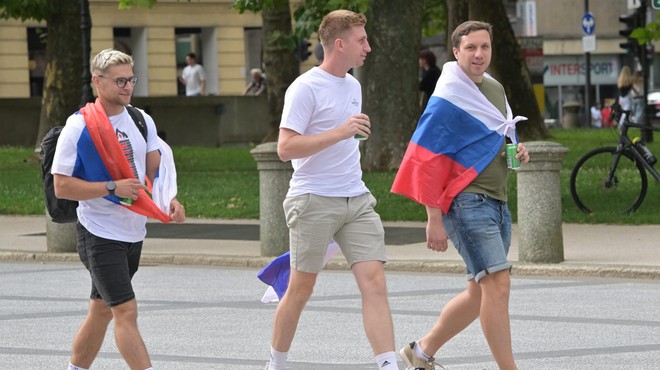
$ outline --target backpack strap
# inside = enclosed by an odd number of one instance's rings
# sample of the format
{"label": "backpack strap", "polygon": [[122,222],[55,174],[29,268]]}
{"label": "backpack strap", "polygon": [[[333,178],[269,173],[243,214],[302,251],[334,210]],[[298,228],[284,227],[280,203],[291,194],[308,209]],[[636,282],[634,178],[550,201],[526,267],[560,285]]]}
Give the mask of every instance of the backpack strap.
{"label": "backpack strap", "polygon": [[133,120],[146,142],[147,140],[147,133],[148,133],[146,124],[144,120],[144,117],[140,111],[136,108],[131,105],[127,105],[126,108],[129,114]]}

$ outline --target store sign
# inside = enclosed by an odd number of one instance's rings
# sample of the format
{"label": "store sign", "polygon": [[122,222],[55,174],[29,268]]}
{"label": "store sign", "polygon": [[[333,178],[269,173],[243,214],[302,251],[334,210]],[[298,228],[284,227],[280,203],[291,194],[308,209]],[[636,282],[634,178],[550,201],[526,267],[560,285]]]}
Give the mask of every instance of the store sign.
{"label": "store sign", "polygon": [[[544,84],[547,86],[561,86],[585,85],[585,76],[586,70],[585,59],[583,55],[569,56],[548,56],[546,55],[544,59]],[[591,55],[591,84],[616,84],[616,82],[620,67],[616,56]]]}

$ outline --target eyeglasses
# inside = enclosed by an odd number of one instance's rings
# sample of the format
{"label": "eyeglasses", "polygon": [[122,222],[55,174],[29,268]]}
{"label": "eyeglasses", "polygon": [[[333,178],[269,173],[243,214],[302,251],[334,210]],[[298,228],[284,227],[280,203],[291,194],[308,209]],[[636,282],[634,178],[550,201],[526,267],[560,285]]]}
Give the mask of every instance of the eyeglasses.
{"label": "eyeglasses", "polygon": [[124,88],[129,81],[131,85],[134,86],[136,85],[138,81],[138,77],[134,76],[127,78],[122,77],[118,78],[112,78],[106,77],[102,75],[98,75],[98,77],[103,78],[111,79],[112,80],[116,83],[119,88]]}

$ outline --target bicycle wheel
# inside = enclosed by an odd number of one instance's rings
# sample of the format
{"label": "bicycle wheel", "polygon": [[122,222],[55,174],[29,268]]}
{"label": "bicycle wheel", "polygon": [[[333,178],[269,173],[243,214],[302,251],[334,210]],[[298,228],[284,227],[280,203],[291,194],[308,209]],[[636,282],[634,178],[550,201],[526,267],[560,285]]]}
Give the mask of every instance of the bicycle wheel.
{"label": "bicycle wheel", "polygon": [[580,159],[573,169],[570,180],[570,187],[572,198],[580,210],[587,214],[626,214],[634,212],[641,204],[645,197],[647,189],[647,175],[642,165],[636,161],[631,152],[626,149],[620,157],[613,177],[608,184],[608,176],[615,157],[616,147],[602,147],[589,152]]}

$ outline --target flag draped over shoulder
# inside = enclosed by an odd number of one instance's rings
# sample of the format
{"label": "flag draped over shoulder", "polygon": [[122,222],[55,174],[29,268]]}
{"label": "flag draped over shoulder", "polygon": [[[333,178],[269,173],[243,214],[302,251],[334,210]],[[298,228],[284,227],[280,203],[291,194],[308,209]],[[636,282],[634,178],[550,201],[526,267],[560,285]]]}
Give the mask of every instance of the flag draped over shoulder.
{"label": "flag draped over shoulder", "polygon": [[[499,152],[506,135],[514,143],[518,143],[514,124],[527,118],[519,116],[513,118],[508,101],[506,102],[507,118],[503,117],[501,113],[479,90],[476,84],[467,76],[456,62],[447,62],[443,67],[441,76],[413,135],[396,176],[391,191],[408,197],[424,205],[440,209],[446,214],[453,199],[485,169]],[[486,73],[483,78],[493,78]]]}
{"label": "flag draped over shoulder", "polygon": [[[86,124],[86,128],[93,145],[78,145],[80,154],[87,161],[101,161],[94,166],[88,166],[100,168],[92,178],[88,176],[84,179],[90,181],[117,180],[135,177],[131,168],[121,148],[111,124],[103,107],[98,100],[94,103],[89,103],[84,107],[80,109]],[[156,219],[164,223],[169,223],[172,218],[155,204],[147,193],[141,189],[138,197],[131,206],[121,205],[133,212]],[[115,196],[108,196],[104,198],[119,204],[119,198]],[[110,178],[103,178],[109,174]]]}

